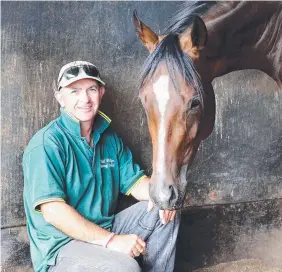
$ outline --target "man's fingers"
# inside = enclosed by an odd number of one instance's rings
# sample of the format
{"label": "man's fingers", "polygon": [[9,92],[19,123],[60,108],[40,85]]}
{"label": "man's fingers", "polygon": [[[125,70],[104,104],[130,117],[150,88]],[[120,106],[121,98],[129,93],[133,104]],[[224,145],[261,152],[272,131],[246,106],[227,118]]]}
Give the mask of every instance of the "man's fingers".
{"label": "man's fingers", "polygon": [[169,222],[170,221],[174,220],[176,213],[176,211],[174,210],[159,210],[159,215],[162,223],[165,224]]}
{"label": "man's fingers", "polygon": [[170,218],[170,221],[173,221],[176,215],[176,211],[173,211]]}
{"label": "man's fingers", "polygon": [[149,212],[153,209],[154,205],[152,201],[150,200],[149,199],[147,210]]}
{"label": "man's fingers", "polygon": [[145,250],[146,243],[140,238],[138,237],[136,241],[134,243],[132,249],[132,251],[135,257],[136,257],[140,255],[141,254],[139,253],[144,254]]}
{"label": "man's fingers", "polygon": [[139,253],[140,252],[142,254],[144,254],[145,250],[145,248],[138,243],[136,246],[135,246]]}
{"label": "man's fingers", "polygon": [[133,251],[132,248],[128,254],[130,257],[134,258],[135,256]]}
{"label": "man's fingers", "polygon": [[140,238],[138,237],[137,241],[144,249],[146,247],[146,243]]}
{"label": "man's fingers", "polygon": [[165,224],[169,222],[170,221],[174,220],[176,213],[176,212],[174,209],[173,211],[169,210],[164,210],[164,212],[163,210],[161,214],[160,212],[160,217],[162,221],[163,224]]}
{"label": "man's fingers", "polygon": [[170,211],[169,213],[167,222],[172,221],[175,215],[175,211]]}
{"label": "man's fingers", "polygon": [[169,210],[165,210],[164,213],[164,219],[166,223],[168,223],[170,219],[171,211]]}
{"label": "man's fingers", "polygon": [[137,257],[141,254],[140,253],[135,246],[133,249],[132,247],[132,253],[133,257]]}
{"label": "man's fingers", "polygon": [[159,216],[162,221],[164,218],[164,210],[159,210]]}
{"label": "man's fingers", "polygon": [[164,217],[164,218],[167,224],[168,221],[169,222],[171,211],[167,210],[165,210]]}
{"label": "man's fingers", "polygon": [[164,216],[164,210],[159,210],[159,216],[160,218],[162,223],[165,224],[166,224],[165,217],[164,218],[165,214]]}

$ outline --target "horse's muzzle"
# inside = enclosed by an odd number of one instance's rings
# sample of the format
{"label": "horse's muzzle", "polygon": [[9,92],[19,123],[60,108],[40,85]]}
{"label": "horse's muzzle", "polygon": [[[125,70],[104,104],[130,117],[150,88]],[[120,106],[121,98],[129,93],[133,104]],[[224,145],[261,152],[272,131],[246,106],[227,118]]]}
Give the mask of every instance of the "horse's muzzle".
{"label": "horse's muzzle", "polygon": [[166,210],[172,210],[179,209],[182,207],[184,199],[185,194],[183,194],[179,188],[175,185],[162,184],[161,186],[157,186],[153,184],[150,184],[150,196],[152,200],[158,208]]}

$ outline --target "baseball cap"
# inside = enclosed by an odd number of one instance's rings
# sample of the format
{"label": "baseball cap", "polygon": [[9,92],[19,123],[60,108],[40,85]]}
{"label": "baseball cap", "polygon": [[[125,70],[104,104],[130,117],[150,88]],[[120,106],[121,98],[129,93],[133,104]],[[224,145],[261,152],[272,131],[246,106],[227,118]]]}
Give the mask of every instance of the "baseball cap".
{"label": "baseball cap", "polygon": [[58,88],[60,91],[60,88],[65,87],[74,82],[81,79],[88,78],[94,79],[103,85],[105,85],[105,82],[101,79],[99,71],[95,65],[89,62],[83,61],[73,61],[63,66],[60,70],[57,82],[58,82]]}

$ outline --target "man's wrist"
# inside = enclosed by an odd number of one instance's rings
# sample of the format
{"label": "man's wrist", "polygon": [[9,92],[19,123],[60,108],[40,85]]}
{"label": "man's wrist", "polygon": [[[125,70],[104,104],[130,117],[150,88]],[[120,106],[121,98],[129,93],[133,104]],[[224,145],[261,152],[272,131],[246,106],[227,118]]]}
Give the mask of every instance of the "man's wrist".
{"label": "man's wrist", "polygon": [[113,238],[115,235],[116,234],[112,232],[107,238],[105,241],[104,245],[102,246],[106,248],[107,248],[107,247],[109,243]]}
{"label": "man's wrist", "polygon": [[108,244],[112,239],[115,235],[115,233],[111,232],[106,238],[99,240],[94,240],[89,242],[89,243],[105,247],[106,248]]}

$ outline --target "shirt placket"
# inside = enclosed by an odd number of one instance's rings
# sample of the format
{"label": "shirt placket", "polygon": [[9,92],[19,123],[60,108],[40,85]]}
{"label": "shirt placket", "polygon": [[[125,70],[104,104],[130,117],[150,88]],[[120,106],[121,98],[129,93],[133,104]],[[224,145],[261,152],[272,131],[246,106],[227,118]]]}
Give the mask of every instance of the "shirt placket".
{"label": "shirt placket", "polygon": [[95,158],[94,160],[95,156],[95,150],[94,146],[93,148],[87,143],[86,139],[82,138],[84,139],[81,139],[83,143],[83,145],[86,151],[88,158],[88,160],[90,164],[92,171],[93,173]]}

